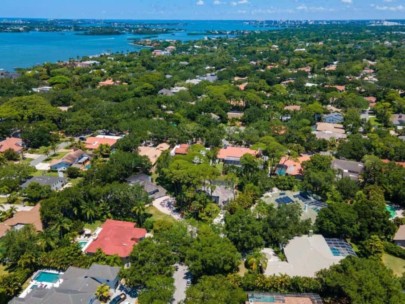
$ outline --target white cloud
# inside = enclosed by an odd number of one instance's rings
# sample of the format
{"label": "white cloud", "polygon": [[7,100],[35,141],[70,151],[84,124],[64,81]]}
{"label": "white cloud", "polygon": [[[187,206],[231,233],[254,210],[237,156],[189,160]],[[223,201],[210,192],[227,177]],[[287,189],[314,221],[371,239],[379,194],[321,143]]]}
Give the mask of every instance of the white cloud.
{"label": "white cloud", "polygon": [[217,0],[213,1],[213,4],[216,5],[220,5],[223,3],[221,1]]}
{"label": "white cloud", "polygon": [[327,8],[320,6],[314,7],[316,6],[308,6],[304,4],[303,4],[296,7],[296,10],[300,11],[311,12],[324,12],[326,11],[331,12],[335,11],[335,10],[331,8]]}
{"label": "white cloud", "polygon": [[348,4],[352,4],[354,2],[351,0],[341,0],[342,3]]}
{"label": "white cloud", "polygon": [[201,6],[203,6],[205,4],[204,1],[205,0],[198,0],[196,3],[196,5]]}
{"label": "white cloud", "polygon": [[392,6],[383,6],[377,5],[374,7],[378,10],[385,11],[390,11],[394,12],[405,11],[405,7],[404,5]]}
{"label": "white cloud", "polygon": [[249,4],[249,1],[247,0],[241,0],[237,1],[233,1],[229,3],[233,6],[236,6],[245,4]]}

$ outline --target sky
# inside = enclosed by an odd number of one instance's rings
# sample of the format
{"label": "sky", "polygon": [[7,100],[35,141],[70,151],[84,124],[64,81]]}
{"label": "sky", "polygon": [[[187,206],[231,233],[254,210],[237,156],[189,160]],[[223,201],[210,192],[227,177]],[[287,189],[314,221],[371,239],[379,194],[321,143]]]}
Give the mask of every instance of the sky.
{"label": "sky", "polygon": [[39,18],[58,18],[123,19],[148,20],[152,19],[175,20],[275,20],[285,19],[295,20],[302,19],[306,20],[343,19],[405,19],[405,0],[1,0],[0,17]]}

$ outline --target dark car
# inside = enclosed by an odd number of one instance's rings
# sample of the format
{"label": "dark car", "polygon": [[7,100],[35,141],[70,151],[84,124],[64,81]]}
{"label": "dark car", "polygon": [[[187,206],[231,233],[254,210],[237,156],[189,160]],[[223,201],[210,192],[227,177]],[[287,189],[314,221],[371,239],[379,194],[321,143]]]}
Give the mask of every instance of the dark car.
{"label": "dark car", "polygon": [[121,303],[127,298],[125,294],[126,293],[121,293],[121,294],[113,298],[110,302],[110,304],[117,304]]}

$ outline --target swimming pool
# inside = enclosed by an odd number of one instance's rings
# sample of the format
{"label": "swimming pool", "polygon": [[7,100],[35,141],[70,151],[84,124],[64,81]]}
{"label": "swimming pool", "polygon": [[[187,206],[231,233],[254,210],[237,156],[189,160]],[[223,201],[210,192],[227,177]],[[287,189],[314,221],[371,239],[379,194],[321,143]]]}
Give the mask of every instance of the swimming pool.
{"label": "swimming pool", "polygon": [[265,295],[256,294],[252,296],[249,296],[249,302],[252,303],[258,302],[263,303],[275,303],[276,301],[275,296]]}
{"label": "swimming pool", "polygon": [[60,276],[60,274],[58,273],[49,272],[45,271],[39,271],[33,280],[38,282],[45,283],[55,283],[59,280]]}
{"label": "swimming pool", "polygon": [[81,249],[85,248],[87,246],[88,242],[89,241],[83,240],[78,242]]}
{"label": "swimming pool", "polygon": [[396,208],[394,206],[390,205],[386,205],[386,210],[390,213],[390,217],[391,219],[396,217]]}

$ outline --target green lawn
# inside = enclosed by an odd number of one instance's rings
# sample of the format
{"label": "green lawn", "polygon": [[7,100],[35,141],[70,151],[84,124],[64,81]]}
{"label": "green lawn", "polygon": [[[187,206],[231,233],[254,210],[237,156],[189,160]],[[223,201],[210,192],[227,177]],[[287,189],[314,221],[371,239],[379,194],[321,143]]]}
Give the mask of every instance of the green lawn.
{"label": "green lawn", "polygon": [[47,176],[58,177],[58,172],[54,172],[50,171],[51,172],[38,170],[33,173],[32,172],[32,176]]}
{"label": "green lawn", "polygon": [[402,275],[405,271],[405,260],[391,255],[386,253],[384,253],[382,259],[383,262],[385,266],[393,270],[394,274],[398,276],[402,276]]}
{"label": "green lawn", "polygon": [[156,221],[157,220],[164,220],[170,222],[175,222],[175,219],[172,217],[161,212],[156,208],[153,206],[149,206],[148,208],[147,206],[146,212],[152,215],[152,219]]}
{"label": "green lawn", "polygon": [[89,229],[93,232],[99,227],[103,224],[102,223],[101,221],[96,221],[92,223],[86,223],[84,226],[85,229]]}

